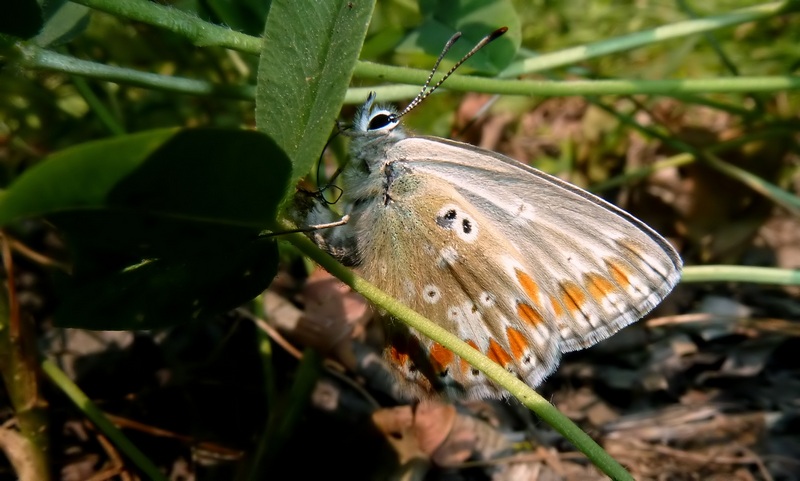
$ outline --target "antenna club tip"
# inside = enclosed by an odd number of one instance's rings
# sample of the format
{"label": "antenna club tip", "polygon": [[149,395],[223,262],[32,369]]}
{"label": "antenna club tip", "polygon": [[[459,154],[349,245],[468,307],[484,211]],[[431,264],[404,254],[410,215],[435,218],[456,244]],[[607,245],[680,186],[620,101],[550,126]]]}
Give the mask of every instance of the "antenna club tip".
{"label": "antenna club tip", "polygon": [[490,41],[495,39],[501,36],[507,32],[508,31],[508,27],[504,26],[499,28],[493,32],[489,35],[489,39]]}

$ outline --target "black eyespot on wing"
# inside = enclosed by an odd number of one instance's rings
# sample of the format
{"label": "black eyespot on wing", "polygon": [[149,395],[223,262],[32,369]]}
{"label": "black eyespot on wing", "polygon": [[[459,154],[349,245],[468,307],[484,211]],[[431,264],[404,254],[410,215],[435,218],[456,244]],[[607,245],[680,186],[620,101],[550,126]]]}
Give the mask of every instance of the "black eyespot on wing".
{"label": "black eyespot on wing", "polygon": [[373,116],[370,120],[367,127],[368,130],[379,130],[384,128],[392,124],[397,122],[397,118],[395,114],[379,113]]}
{"label": "black eyespot on wing", "polygon": [[472,224],[470,220],[468,219],[463,219],[462,222],[462,229],[465,234],[470,234],[472,231]]}
{"label": "black eyespot on wing", "polygon": [[436,217],[436,222],[439,226],[443,228],[448,229],[452,228],[453,223],[457,216],[455,209],[450,209],[442,215]]}

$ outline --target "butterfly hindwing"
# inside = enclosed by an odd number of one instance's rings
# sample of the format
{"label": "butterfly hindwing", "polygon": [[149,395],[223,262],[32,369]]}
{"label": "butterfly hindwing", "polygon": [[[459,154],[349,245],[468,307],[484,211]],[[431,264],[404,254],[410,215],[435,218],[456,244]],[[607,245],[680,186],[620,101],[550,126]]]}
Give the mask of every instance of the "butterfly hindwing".
{"label": "butterfly hindwing", "polygon": [[[352,223],[369,227],[371,235],[360,234],[361,274],[430,319],[456,335],[531,385],[538,385],[558,364],[561,340],[550,324],[554,314],[534,285],[532,272],[527,271],[521,253],[484,213],[472,206],[452,186],[440,185],[434,177],[414,174],[413,166],[399,164],[393,172],[393,183],[387,187],[386,199],[362,202],[353,212]],[[427,374],[432,386],[461,391],[472,397],[496,397],[502,394],[483,375],[442,347],[401,325],[393,325],[388,359],[399,365],[405,376],[419,383],[419,373]]]}

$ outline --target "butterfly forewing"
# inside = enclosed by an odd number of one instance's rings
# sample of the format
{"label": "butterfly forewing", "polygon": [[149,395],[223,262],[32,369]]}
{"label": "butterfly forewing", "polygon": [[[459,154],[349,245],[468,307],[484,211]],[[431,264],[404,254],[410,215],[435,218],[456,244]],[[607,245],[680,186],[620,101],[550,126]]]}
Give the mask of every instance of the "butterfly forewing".
{"label": "butterfly forewing", "polygon": [[[542,303],[549,304],[553,324],[561,335],[563,352],[584,348],[601,340],[642,317],[660,302],[679,280],[681,261],[674,249],[662,238],[639,220],[598,198],[565,182],[503,156],[464,144],[432,138],[418,137],[398,142],[390,152],[390,159],[407,159],[408,171],[447,180],[468,205],[477,206],[486,219],[485,229],[504,234],[531,276],[530,282],[518,281],[520,285],[535,285]],[[494,252],[493,259],[500,259],[503,252]]]}

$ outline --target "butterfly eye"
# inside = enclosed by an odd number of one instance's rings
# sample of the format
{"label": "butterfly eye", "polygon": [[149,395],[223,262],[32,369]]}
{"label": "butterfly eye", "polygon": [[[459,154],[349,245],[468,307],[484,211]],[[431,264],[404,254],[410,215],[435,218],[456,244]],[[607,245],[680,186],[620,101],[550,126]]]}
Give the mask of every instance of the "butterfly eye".
{"label": "butterfly eye", "polygon": [[375,114],[371,117],[367,127],[367,131],[373,131],[385,129],[389,128],[393,128],[397,124],[399,120],[396,114],[387,112],[380,112]]}

